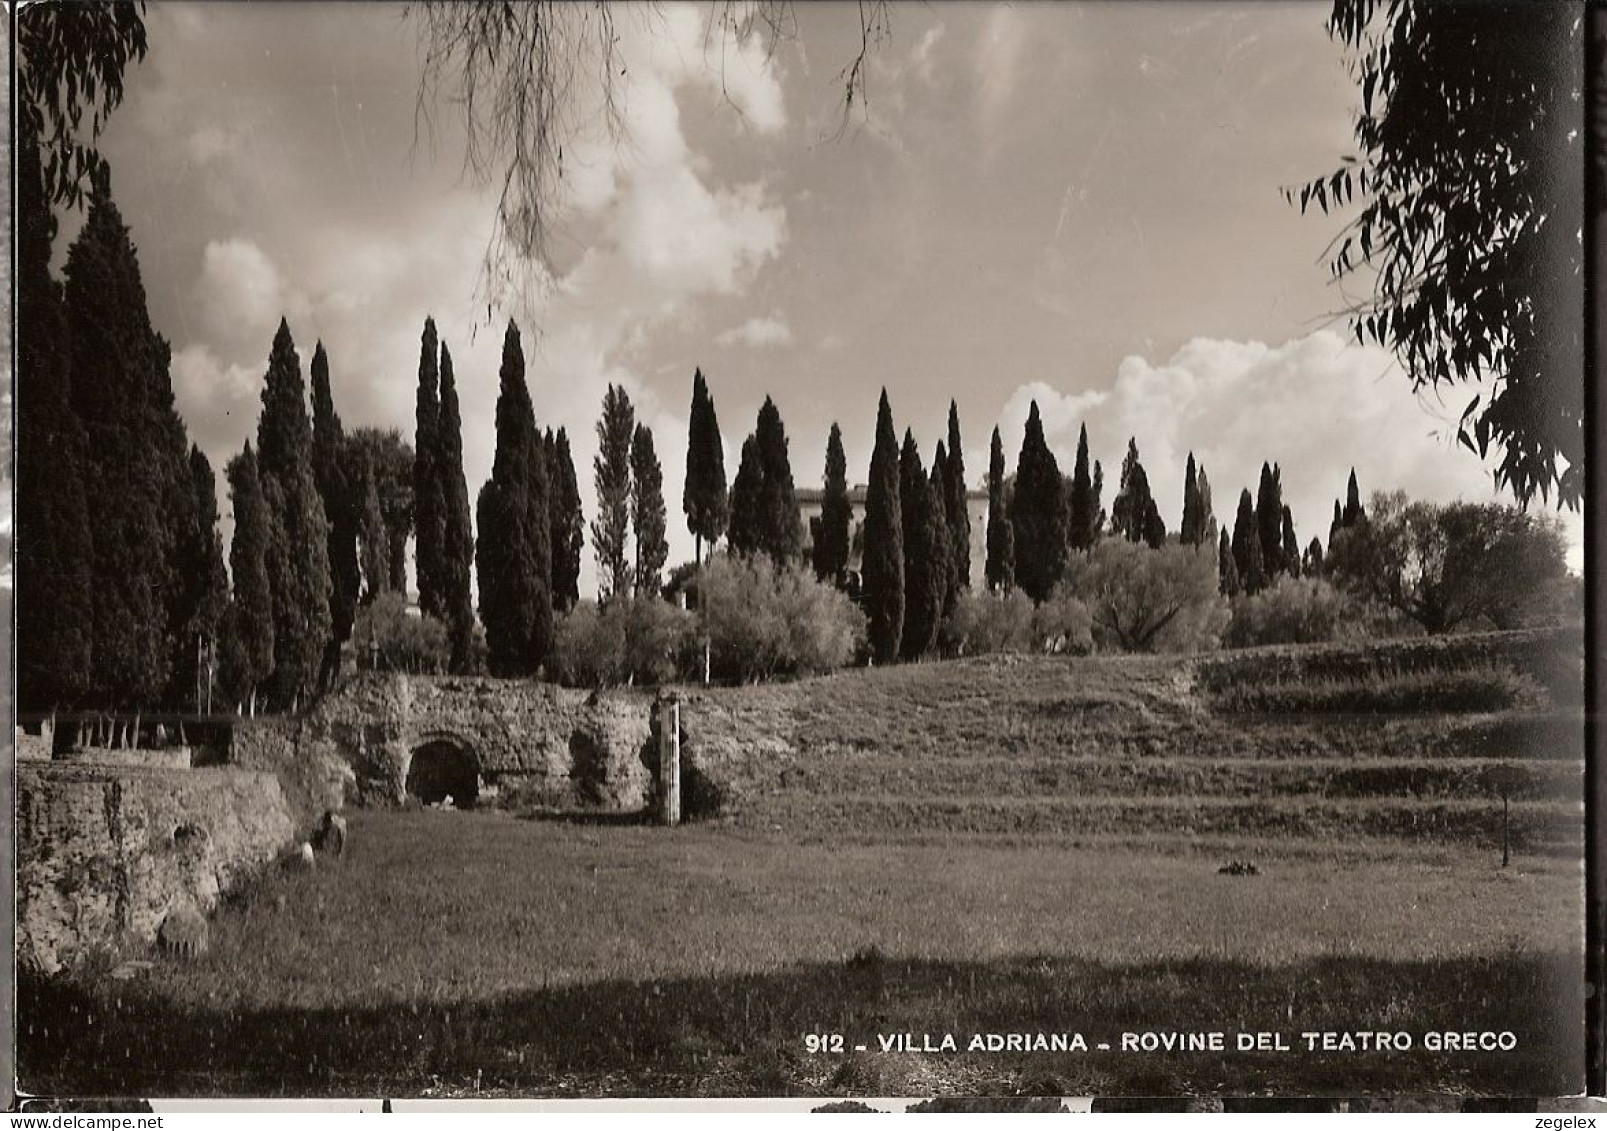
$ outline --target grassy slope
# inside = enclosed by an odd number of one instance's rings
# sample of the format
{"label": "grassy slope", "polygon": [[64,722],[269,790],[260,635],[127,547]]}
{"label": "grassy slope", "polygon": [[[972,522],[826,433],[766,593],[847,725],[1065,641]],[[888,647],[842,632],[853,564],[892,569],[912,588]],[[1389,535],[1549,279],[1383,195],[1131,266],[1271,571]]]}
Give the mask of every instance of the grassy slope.
{"label": "grassy slope", "polygon": [[[1501,638],[1383,650],[1264,650],[1216,660],[998,658],[848,673],[786,685],[690,693],[685,714],[691,756],[732,795],[731,815],[714,825],[677,830],[536,823],[504,814],[356,813],[353,857],[313,876],[278,876],[214,920],[214,953],[194,966],[161,963],[136,981],[23,982],[22,1080],[40,1091],[419,1093],[422,1089],[561,1094],[916,1093],[938,1091],[1562,1093],[1576,1090],[1580,899],[1578,707]],[[1265,1055],[807,1056],[800,1038],[817,1028],[872,1042],[876,1032],[1082,1030],[1093,1041],[1163,1024],[1192,1029],[1511,1028],[1521,1037],[1517,1054]],[[1514,869],[1495,868],[1499,810],[1480,775],[1509,761],[1529,771],[1514,811],[1520,846]],[[1255,860],[1259,877],[1221,877],[1215,866],[1234,855]]]}
{"label": "grassy slope", "polygon": [[1391,646],[1257,649],[1211,659],[998,657],[851,672],[790,684],[690,692],[684,711],[690,756],[732,794],[735,823],[813,839],[966,834],[1025,838],[1170,837],[1177,845],[1232,835],[1321,841],[1380,837],[1492,847],[1500,843],[1501,803],[1486,781],[1492,767],[1513,762],[1519,771],[1511,827],[1521,849],[1577,856],[1582,832],[1582,723],[1555,670],[1556,642],[1533,634],[1492,634],[1449,641],[1415,641]]}
{"label": "grassy slope", "polygon": [[[1033,1088],[1050,1079],[1068,1093],[1223,1088],[1231,1092],[1377,1090],[1567,1091],[1575,1037],[1553,1017],[1578,944],[1569,925],[1580,922],[1578,870],[1542,860],[1505,872],[1480,862],[1287,860],[1252,878],[1229,878],[1198,857],[1040,847],[807,846],[707,829],[596,828],[522,820],[505,814],[356,813],[352,855],[337,868],[276,877],[215,919],[213,952],[193,965],[163,962],[136,982],[23,983],[22,1080],[42,1091],[416,1093],[427,1087],[514,1092],[875,1093]],[[1522,1051],[1500,1056],[1397,1054],[1388,1057],[1067,1055],[808,1056],[802,1033],[837,1030],[873,1046],[876,1032],[1083,1031],[1091,1043],[1157,1024],[1203,1029],[1514,1028]]]}

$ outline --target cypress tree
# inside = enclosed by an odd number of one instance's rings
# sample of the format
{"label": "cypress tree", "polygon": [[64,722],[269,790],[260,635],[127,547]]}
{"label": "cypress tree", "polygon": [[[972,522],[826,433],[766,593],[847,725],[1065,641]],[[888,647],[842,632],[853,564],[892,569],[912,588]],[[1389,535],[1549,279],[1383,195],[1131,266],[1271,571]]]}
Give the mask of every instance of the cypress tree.
{"label": "cypress tree", "polygon": [[[1146,472],[1140,460],[1135,438],[1130,438],[1129,447],[1122,466],[1118,495],[1113,504],[1111,517],[1113,529],[1131,542],[1153,542],[1152,535],[1159,517],[1152,495]],[[1162,537],[1165,527],[1161,525]]]}
{"label": "cypress tree", "polygon": [[1146,504],[1143,528],[1143,540],[1151,549],[1158,549],[1165,545],[1166,537],[1166,528],[1154,499],[1150,498]]}
{"label": "cypress tree", "polygon": [[357,499],[357,541],[359,548],[360,572],[364,580],[360,593],[360,603],[369,604],[380,594],[389,591],[391,578],[389,556],[391,544],[380,497],[373,453],[364,450],[353,496]]}
{"label": "cypress tree", "polygon": [[43,190],[36,131],[19,127],[17,152],[16,283],[17,323],[15,493],[16,523],[15,558],[17,695],[22,710],[42,710],[76,705],[90,692],[94,675],[94,553],[86,486],[91,477],[85,431],[72,406],[69,332],[60,285],[48,272],[56,224]]}
{"label": "cypress tree", "polygon": [[435,463],[439,447],[439,383],[438,338],[433,318],[427,317],[422,331],[416,407],[415,460],[413,468],[415,557],[420,611],[429,616],[445,620],[445,604],[441,582],[442,558],[445,539],[445,509],[440,478]]}
{"label": "cypress tree", "polygon": [[758,413],[755,435],[762,474],[758,512],[761,547],[779,566],[796,561],[802,549],[802,530],[783,421],[772,399],[767,396]]}
{"label": "cypress tree", "polygon": [[[937,564],[948,544],[943,526],[933,526],[934,502],[927,476],[922,466],[913,434],[907,429],[900,456],[900,488],[901,524],[904,535],[904,577],[905,613],[900,649],[900,656],[906,660],[916,660],[930,649],[935,641],[943,604],[942,575]],[[939,494],[937,506],[943,505]]]}
{"label": "cypress tree", "polygon": [[474,614],[471,590],[474,550],[474,537],[463,460],[461,413],[450,352],[444,341],[440,347],[439,376],[439,407],[435,430],[437,447],[432,461],[436,482],[435,496],[441,507],[440,531],[442,536],[437,564],[436,586],[451,646],[451,671],[467,672],[472,661]]}
{"label": "cypress tree", "polygon": [[971,533],[968,490],[956,402],[951,399],[949,412],[945,471],[946,496],[946,511],[952,548],[951,592],[956,593],[971,586]]}
{"label": "cypress tree", "polygon": [[1204,465],[1200,464],[1196,480],[1196,495],[1198,502],[1200,521],[1200,538],[1196,544],[1207,542],[1215,543],[1217,535],[1217,524],[1213,513],[1211,489]]}
{"label": "cypress tree", "polygon": [[313,411],[312,422],[312,461],[314,478],[329,524],[328,553],[331,574],[330,607],[331,632],[322,664],[321,678],[326,684],[338,671],[341,648],[350,637],[361,586],[361,572],[357,547],[357,518],[354,485],[347,482],[343,458],[346,442],[342,423],[333,403],[327,354],[320,340],[316,345],[310,369]]}
{"label": "cypress tree", "polygon": [[1311,577],[1321,576],[1324,564],[1324,556],[1322,542],[1314,536],[1306,549],[1303,561],[1303,571],[1306,576]]}
{"label": "cypress tree", "polygon": [[552,566],[552,602],[555,610],[567,611],[575,606],[579,599],[578,585],[581,567],[585,525],[580,494],[569,441],[565,428],[560,427],[552,438],[549,463],[549,478],[551,490],[550,543]]}
{"label": "cypress tree", "polygon": [[482,487],[477,504],[478,539],[476,557],[481,619],[486,632],[489,670],[497,676],[531,675],[538,670],[550,650],[552,638],[552,607],[548,589],[551,567],[547,474],[526,381],[521,339],[517,326],[510,321],[505,337],[496,414],[497,440],[491,479]]}
{"label": "cypress tree", "polygon": [[1281,540],[1280,552],[1285,571],[1291,577],[1298,578],[1301,574],[1301,550],[1292,520],[1291,508],[1286,504],[1282,507],[1280,540]]}
{"label": "cypress tree", "polygon": [[904,628],[905,612],[904,568],[905,554],[898,445],[887,394],[883,387],[879,403],[874,447],[869,471],[864,528],[863,580],[864,607],[869,620],[869,638],[876,663],[891,663],[897,658]]}
{"label": "cypress tree", "polygon": [[930,514],[939,523],[934,554],[934,584],[939,596],[939,614],[934,620],[938,623],[952,611],[960,591],[959,571],[954,558],[954,528],[949,510],[953,480],[951,476],[950,456],[942,440],[937,443],[929,478]]}
{"label": "cypress tree", "polygon": [[1204,536],[1204,526],[1198,482],[1198,474],[1192,450],[1188,455],[1185,469],[1183,499],[1183,511],[1180,529],[1180,543],[1186,545],[1199,545]]}
{"label": "cypress tree", "polygon": [[189,510],[188,484],[179,481],[188,447],[171,406],[168,345],[150,326],[136,252],[114,202],[103,170],[95,177],[84,227],[70,249],[65,266],[64,306],[68,322],[72,407],[84,430],[83,485],[91,540],[92,694],[102,701],[131,706],[158,702],[168,689],[174,642],[167,595],[173,591],[172,563],[175,505]]}
{"label": "cypress tree", "polygon": [[1342,517],[1341,526],[1345,529],[1366,521],[1365,509],[1360,498],[1359,489],[1354,468],[1352,468],[1348,479],[1346,501]]}
{"label": "cypress tree", "polygon": [[1332,547],[1338,533],[1344,526],[1340,502],[1335,499],[1329,534],[1329,546]]}
{"label": "cypress tree", "polygon": [[269,678],[275,667],[275,620],[268,560],[275,536],[275,522],[262,489],[257,460],[248,442],[226,468],[234,517],[234,533],[229,556],[234,593],[227,614],[227,633],[231,637],[225,681],[236,695],[251,702],[254,715],[257,688]]}
{"label": "cypress tree", "polygon": [[1245,593],[1254,595],[1264,587],[1266,580],[1256,513],[1251,500],[1250,492],[1246,488],[1241,493],[1232,539],[1232,549],[1241,590]]}
{"label": "cypress tree", "polygon": [[1014,586],[1014,529],[1007,513],[1004,458],[999,430],[995,427],[991,439],[988,481],[989,501],[985,571],[987,585],[993,592],[1008,593]]}
{"label": "cypress tree", "polygon": [[644,424],[636,424],[630,452],[632,477],[631,514],[635,537],[635,559],[634,582],[637,598],[658,597],[662,582],[661,574],[668,552],[662,470],[656,452],[651,431]]}
{"label": "cypress tree", "polygon": [[686,475],[683,493],[683,510],[687,518],[688,528],[695,538],[695,561],[701,565],[703,544],[706,540],[712,546],[725,533],[730,515],[726,484],[723,447],[715,407],[700,368],[695,370],[689,428]]}
{"label": "cypress tree", "polygon": [[1062,480],[1056,461],[1045,440],[1038,408],[1034,400],[1030,409],[1018,462],[1013,496],[1009,504],[1010,518],[1014,532],[1015,581],[1037,603],[1048,596],[1063,572],[1066,551],[1065,520]]}
{"label": "cypress tree", "polygon": [[742,446],[738,471],[731,488],[729,528],[727,534],[730,550],[737,555],[746,556],[758,552],[763,544],[762,490],[764,473],[756,434],[749,433]]}
{"label": "cypress tree", "polygon": [[176,654],[173,702],[195,708],[205,687],[202,651],[214,648],[228,601],[228,582],[218,521],[215,474],[205,455],[192,444],[189,461],[193,504],[187,511],[191,521],[177,543],[175,556],[181,645]]}
{"label": "cypress tree", "polygon": [[825,462],[821,511],[818,531],[813,544],[813,562],[817,578],[822,581],[839,582],[846,568],[849,556],[852,506],[847,479],[846,462],[839,425],[833,421],[828,438]]}
{"label": "cypress tree", "polygon": [[1233,597],[1239,594],[1241,586],[1235,558],[1228,531],[1223,528],[1220,533],[1218,552],[1219,560],[1219,590],[1224,596]]}
{"label": "cypress tree", "polygon": [[1086,551],[1092,546],[1097,508],[1090,470],[1087,431],[1085,423],[1080,429],[1078,444],[1068,501],[1069,544],[1073,550]]}
{"label": "cypress tree", "polygon": [[1092,510],[1095,516],[1089,545],[1097,543],[1105,532],[1108,516],[1102,504],[1102,496],[1104,480],[1101,461],[1095,460],[1092,482]]}
{"label": "cypress tree", "polygon": [[312,469],[312,439],[300,362],[286,322],[282,319],[270,354],[262,396],[263,409],[258,424],[258,473],[274,526],[267,559],[273,608],[275,670],[270,679],[271,696],[282,705],[294,704],[317,677],[331,633],[330,604],[331,575],[328,552],[329,526]]}
{"label": "cypress tree", "polygon": [[598,514],[592,525],[592,541],[598,566],[600,598],[605,600],[613,595],[627,595],[631,592],[632,571],[628,545],[630,512],[630,450],[635,428],[634,410],[624,387],[610,384],[605,394],[602,415],[596,427],[600,453],[594,458],[594,479],[598,502]]}
{"label": "cypress tree", "polygon": [[1281,474],[1265,462],[1262,467],[1255,505],[1256,523],[1265,578],[1269,584],[1284,571],[1282,525]]}

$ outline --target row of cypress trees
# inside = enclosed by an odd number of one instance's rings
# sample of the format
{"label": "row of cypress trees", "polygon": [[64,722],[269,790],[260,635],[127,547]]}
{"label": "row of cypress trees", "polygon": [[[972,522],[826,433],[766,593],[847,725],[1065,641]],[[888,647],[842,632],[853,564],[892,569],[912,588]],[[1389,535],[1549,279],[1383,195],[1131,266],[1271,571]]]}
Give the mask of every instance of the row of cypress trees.
{"label": "row of cypress trees", "polygon": [[34,130],[18,133],[17,299],[19,316],[16,576],[19,642],[17,676],[20,705],[25,710],[88,702],[131,708],[191,697],[198,674],[197,639],[210,638],[223,614],[227,589],[217,529],[213,470],[193,444],[175,408],[169,372],[170,345],[151,327],[135,249],[111,195],[104,164],[92,176],[86,222],[67,254],[62,282],[53,277],[49,264],[56,227]]}
{"label": "row of cypress trees", "polygon": [[[473,662],[475,626],[469,572],[476,569],[490,670],[513,676],[538,671],[553,643],[553,614],[576,603],[585,525],[567,432],[537,429],[517,326],[508,325],[499,375],[495,461],[471,522],[462,458],[461,416],[450,351],[427,318],[421,339],[414,448],[372,428],[346,434],[333,400],[328,352],[318,342],[311,363],[311,410],[290,328],[282,320],[271,347],[256,437],[227,466],[236,529],[225,576],[211,465],[189,441],[173,404],[167,343],[150,327],[136,255],[102,174],[92,187],[87,223],[68,254],[64,286],[50,277],[51,210],[24,174],[19,201],[19,391],[27,408],[19,423],[19,685],[24,705],[187,703],[201,681],[202,645],[216,640],[227,688],[289,706],[335,671],[359,605],[389,588],[405,590],[405,540],[414,532],[420,611],[447,624],[454,670]],[[928,471],[909,429],[900,445],[883,389],[867,490],[862,583],[873,651],[881,663],[928,652],[958,593],[971,585],[970,520],[956,404]],[[1086,550],[1107,530],[1102,471],[1081,431],[1073,475],[1062,477],[1033,403],[1014,475],[1007,476],[997,427],[990,448],[986,585],[1044,600],[1062,575],[1069,553]],[[775,403],[766,397],[728,493],[715,405],[701,370],[694,374],[683,509],[698,550],[726,535],[734,552],[796,561],[803,541],[785,428]],[[667,553],[662,474],[651,431],[637,422],[625,389],[611,385],[604,400],[594,472],[600,507],[591,527],[602,596],[657,594]],[[1277,466],[1264,466],[1256,500],[1242,493],[1232,535],[1219,535],[1223,592],[1255,592],[1282,575],[1320,568],[1320,541],[1300,552]],[[840,428],[834,422],[827,442],[824,497],[812,564],[819,578],[842,582],[851,551],[851,502]],[[1130,440],[1108,526],[1110,534],[1158,547],[1167,537],[1136,444]],[[1208,479],[1189,454],[1180,541],[1197,546],[1216,537]],[[1354,472],[1329,534],[1362,518]]]}
{"label": "row of cypress trees", "polygon": [[862,573],[863,597],[873,658],[880,663],[917,658],[935,646],[939,626],[961,590],[970,586],[970,520],[957,406],[951,401],[946,439],[938,442],[929,474],[923,468],[913,432],[907,428],[901,447],[898,442],[886,388],[881,393],[866,497]]}

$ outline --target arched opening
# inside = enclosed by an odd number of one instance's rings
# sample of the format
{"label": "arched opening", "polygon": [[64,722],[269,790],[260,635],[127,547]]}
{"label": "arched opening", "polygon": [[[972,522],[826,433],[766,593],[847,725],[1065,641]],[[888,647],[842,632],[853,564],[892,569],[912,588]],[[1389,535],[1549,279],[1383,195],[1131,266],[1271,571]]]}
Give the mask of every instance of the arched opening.
{"label": "arched opening", "polygon": [[418,747],[411,756],[406,781],[406,792],[424,804],[449,803],[458,808],[466,809],[475,807],[480,791],[480,777],[478,763],[472,751],[450,740],[431,740]]}

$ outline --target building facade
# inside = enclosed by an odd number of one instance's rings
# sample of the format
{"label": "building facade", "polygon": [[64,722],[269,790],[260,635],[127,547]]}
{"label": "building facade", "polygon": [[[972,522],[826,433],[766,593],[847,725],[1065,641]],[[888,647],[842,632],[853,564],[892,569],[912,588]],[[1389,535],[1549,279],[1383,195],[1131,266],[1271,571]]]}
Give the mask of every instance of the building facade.
{"label": "building facade", "polygon": [[[979,588],[983,583],[986,555],[986,525],[988,509],[988,496],[986,491],[974,489],[967,492],[967,508],[970,520],[971,585]],[[863,544],[863,528],[867,489],[863,484],[850,488],[850,546],[848,570],[857,574],[861,568]],[[823,491],[818,488],[800,488],[795,491],[804,533],[806,557],[812,561],[812,548],[822,509]]]}

